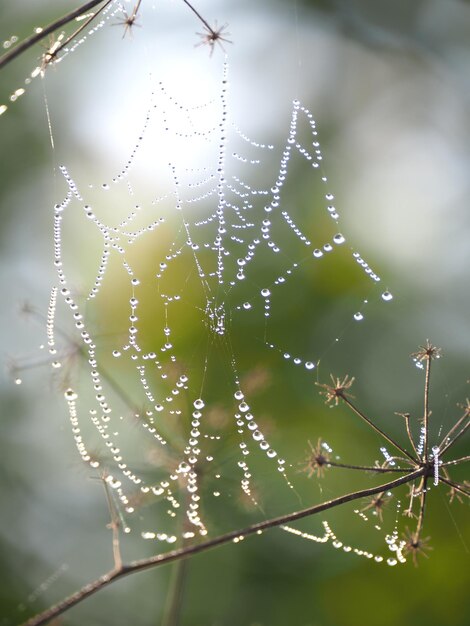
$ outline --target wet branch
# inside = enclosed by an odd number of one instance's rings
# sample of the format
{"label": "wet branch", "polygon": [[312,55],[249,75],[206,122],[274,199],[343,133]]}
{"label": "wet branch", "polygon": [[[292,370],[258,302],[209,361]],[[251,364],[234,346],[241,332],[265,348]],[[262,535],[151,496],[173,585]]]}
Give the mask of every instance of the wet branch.
{"label": "wet branch", "polygon": [[14,48],[3,55],[0,59],[0,69],[1,69],[24,52],[40,41],[60,28],[68,24],[75,19],[103,2],[103,0],[90,0],[76,9],[66,14],[62,17],[56,20],[19,44]]}
{"label": "wet branch", "polygon": [[457,483],[453,481],[448,478],[441,476],[440,475],[440,480],[448,485],[460,493],[468,497],[470,497],[470,490],[466,488],[465,487],[465,486]]}
{"label": "wet branch", "polygon": [[[468,414],[463,417],[467,419],[467,421],[462,427],[444,447],[440,451],[441,456],[452,446],[453,446],[460,437],[467,431],[470,426],[470,418]],[[464,420],[462,418],[450,432],[454,432],[457,428]]]}
{"label": "wet branch", "polygon": [[368,472],[385,473],[395,472],[402,473],[410,472],[412,470],[410,468],[390,467],[366,466],[347,464],[339,463],[329,460],[324,464],[329,467],[342,468],[347,469],[364,471]]}
{"label": "wet branch", "polygon": [[346,405],[357,415],[362,419],[388,442],[397,449],[414,463],[415,463],[415,458],[397,442],[388,435],[383,431],[353,404],[347,397],[343,396],[342,398]]}
{"label": "wet branch", "polygon": [[426,468],[419,468],[411,473],[379,486],[353,492],[311,507],[302,510],[254,524],[244,529],[232,531],[223,535],[196,545],[182,548],[124,565],[118,570],[114,569],[84,587],[59,603],[25,622],[23,626],[42,626],[105,587],[122,578],[131,574],[190,557],[194,555],[248,536],[258,534],[266,530],[299,520],[322,512],[355,500],[393,489],[421,477],[425,476]]}
{"label": "wet branch", "polygon": [[[59,51],[63,49],[68,43],[97,17],[101,11],[115,0],[91,0],[82,5],[54,21],[17,45],[6,53],[0,59],[0,70],[23,53],[45,38],[97,6],[103,4],[96,12],[87,19],[85,23],[76,30],[58,47],[54,49],[53,56],[50,60],[56,57]],[[216,41],[228,41],[221,36],[222,29],[218,29],[211,27],[207,21],[188,0],[182,0],[196,16],[204,26],[208,33],[206,37],[208,43],[212,45]],[[142,0],[138,0],[131,14],[127,19],[126,24],[131,25],[135,22]]]}

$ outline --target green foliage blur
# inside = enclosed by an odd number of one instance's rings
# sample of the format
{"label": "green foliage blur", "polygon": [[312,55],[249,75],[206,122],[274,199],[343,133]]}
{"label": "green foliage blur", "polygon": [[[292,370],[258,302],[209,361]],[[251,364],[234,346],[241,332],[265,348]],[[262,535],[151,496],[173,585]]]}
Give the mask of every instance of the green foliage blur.
{"label": "green foliage blur", "polygon": [[[428,338],[444,350],[434,368],[431,395],[434,439],[460,415],[457,405],[468,397],[470,220],[468,73],[470,58],[470,7],[466,2],[429,0],[414,2],[383,0],[263,2],[195,0],[195,6],[211,22],[228,23],[231,98],[237,125],[258,141],[282,145],[287,135],[292,99],[299,98],[317,120],[325,167],[349,247],[357,248],[383,280],[375,290],[345,246],[321,266],[305,264],[280,298],[273,297],[269,336],[274,343],[320,363],[313,373],[295,367],[278,351],[265,348],[263,320],[235,313],[230,320],[230,342],[238,361],[240,378],[261,426],[290,466],[291,491],[261,455],[253,460],[254,485],[263,513],[241,497],[234,450],[239,444],[232,425],[233,377],[224,340],[212,342],[207,369],[200,369],[208,352],[203,300],[190,269],[191,259],[184,259],[166,279],[194,291],[192,306],[173,321],[182,360],[195,377],[193,398],[203,376],[212,425],[228,433],[218,448],[224,499],[214,499],[212,478],[204,484],[204,514],[214,535],[374,484],[375,476],[331,469],[321,481],[304,472],[310,443],[324,438],[343,462],[372,465],[383,443],[343,407],[327,408],[315,382],[328,382],[330,374],[356,376],[353,392],[358,406],[404,443],[403,423],[395,411],[421,415],[424,376],[408,356]],[[54,374],[38,346],[46,342],[44,317],[55,274],[52,262],[52,206],[63,197],[64,184],[57,167],[66,162],[82,181],[102,182],[129,154],[148,103],[148,71],[159,78],[160,60],[168,75],[219,75],[223,50],[194,47],[201,26],[182,2],[143,2],[139,27],[122,39],[122,25],[106,28],[41,79],[34,80],[15,103],[8,100],[38,62],[43,49],[36,47],[0,72],[0,105],[8,102],[8,110],[0,116],[1,322],[5,374],[1,382],[0,488],[2,499],[0,522],[0,626],[16,625],[112,567],[109,515],[101,483],[79,462],[62,395],[68,384],[87,391],[84,356],[71,345],[65,368]],[[60,617],[56,624],[199,626],[403,626],[437,625],[464,626],[469,622],[468,603],[470,527],[467,502],[449,504],[444,485],[430,494],[424,535],[432,537],[430,558],[392,568],[294,537],[276,529],[235,546],[226,546],[177,564],[124,579]],[[128,296],[125,279],[112,264],[92,319],[105,369],[132,402],[139,402],[137,381],[110,353],[127,329]],[[324,192],[300,161],[293,163],[281,202],[322,242],[333,226],[314,211]],[[140,322],[140,339],[148,349],[159,344],[164,320],[152,277],[171,232],[164,232],[158,246],[139,247],[132,260],[146,279],[139,296],[146,304]],[[76,1],[18,2],[0,6],[1,41],[23,37],[76,6]],[[344,543],[384,552],[383,534],[352,512],[368,505],[364,502],[332,511],[326,517]],[[100,250],[92,232],[72,223],[65,237],[77,288],[88,285]],[[153,546],[133,533],[121,539],[125,561],[151,555]],[[135,437],[136,427],[129,421],[130,452],[137,466],[153,453]],[[247,299],[277,270],[267,255],[247,291]],[[165,426],[177,451],[190,420],[187,406],[184,422]],[[384,529],[392,530],[397,518],[395,498],[384,513]],[[297,526],[308,533],[322,534],[321,519],[311,518]],[[143,503],[137,522],[144,528],[155,513]],[[202,77],[199,84],[179,84],[181,91],[205,88]],[[57,323],[74,335],[64,311]],[[388,288],[395,297],[385,304],[379,294]],[[466,455],[469,446],[462,440],[454,455]],[[157,61],[149,56],[146,41],[157,47]],[[357,309],[365,313],[360,324],[352,316]],[[399,516],[401,530],[414,523]],[[48,114],[56,146],[51,150]],[[153,470],[157,474],[165,464],[159,459]],[[294,242],[286,255],[299,253]]]}

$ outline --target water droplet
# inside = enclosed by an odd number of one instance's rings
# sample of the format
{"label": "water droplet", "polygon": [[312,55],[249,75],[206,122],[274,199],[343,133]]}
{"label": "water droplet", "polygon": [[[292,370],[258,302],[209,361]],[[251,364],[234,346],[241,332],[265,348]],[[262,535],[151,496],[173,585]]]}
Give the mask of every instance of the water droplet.
{"label": "water droplet", "polygon": [[202,409],[205,405],[204,401],[201,399],[196,399],[193,404],[196,409]]}
{"label": "water droplet", "polygon": [[382,293],[382,296],[381,296],[384,301],[389,301],[393,299],[393,294],[388,291],[386,291]]}
{"label": "water droplet", "polygon": [[21,385],[22,383],[22,379],[18,377],[16,379],[15,377],[14,383],[17,385]]}
{"label": "water droplet", "polygon": [[360,321],[364,319],[364,317],[362,313],[360,312],[358,312],[353,315],[355,316],[353,316],[356,321]]}
{"label": "water droplet", "polygon": [[64,395],[65,399],[69,402],[75,401],[78,397],[78,395],[73,389],[69,388],[64,392]]}
{"label": "water droplet", "polygon": [[305,367],[307,370],[311,370],[315,368],[315,364],[312,362],[308,361],[305,363]]}
{"label": "water droplet", "polygon": [[340,233],[336,233],[338,234],[334,235],[333,240],[335,244],[339,245],[345,242],[345,237]]}
{"label": "water droplet", "polygon": [[247,310],[251,309],[252,305],[248,302],[244,302],[246,303],[243,303],[243,307],[246,311]]}
{"label": "water droplet", "polygon": [[323,252],[319,249],[315,249],[313,252],[313,256],[317,258],[319,258],[323,256]]}
{"label": "water droplet", "polygon": [[261,290],[261,295],[264,297],[269,297],[271,294],[270,290],[266,288],[265,288]]}

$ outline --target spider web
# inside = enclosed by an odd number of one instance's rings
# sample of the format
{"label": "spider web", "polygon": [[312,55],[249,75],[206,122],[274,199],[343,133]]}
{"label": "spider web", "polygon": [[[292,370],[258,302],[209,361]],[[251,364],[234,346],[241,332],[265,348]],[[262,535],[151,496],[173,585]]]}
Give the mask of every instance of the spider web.
{"label": "spider web", "polygon": [[[65,395],[74,439],[80,456],[110,486],[126,532],[137,529],[143,538],[172,543],[212,531],[217,501],[235,497],[245,507],[264,510],[263,482],[278,476],[281,485],[294,492],[293,472],[279,444],[272,440],[267,410],[288,429],[293,415],[272,405],[272,386],[281,378],[285,388],[286,406],[295,407],[295,384],[310,384],[322,357],[340,338],[329,330],[313,336],[309,330],[321,306],[314,286],[319,283],[341,291],[336,272],[345,271],[355,287],[346,301],[342,325],[362,322],[368,299],[389,301],[393,295],[380,288],[380,278],[346,238],[322,164],[322,155],[313,115],[295,99],[283,142],[277,145],[252,140],[239,129],[229,115],[228,62],[224,63],[219,90],[210,101],[190,107],[170,94],[162,81],[156,84],[134,146],[122,167],[104,181],[82,182],[65,165],[60,168],[66,190],[63,198],[54,208],[54,258],[58,284],[52,289],[48,314],[48,345],[55,369],[64,369]],[[65,365],[56,335],[58,302],[65,302],[79,338],[79,351],[87,365],[85,378]],[[153,185],[141,186],[138,175],[150,162],[154,175]],[[295,201],[299,171],[306,187]],[[86,242],[86,262],[76,242]]]}

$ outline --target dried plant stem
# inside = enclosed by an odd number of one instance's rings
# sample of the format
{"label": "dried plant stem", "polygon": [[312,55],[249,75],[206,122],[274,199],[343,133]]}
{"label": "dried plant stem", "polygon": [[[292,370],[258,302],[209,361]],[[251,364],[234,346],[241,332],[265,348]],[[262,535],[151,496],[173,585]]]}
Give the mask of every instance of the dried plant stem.
{"label": "dried plant stem", "polygon": [[426,361],[425,385],[424,386],[424,404],[423,427],[424,430],[423,435],[423,447],[422,458],[425,463],[428,458],[428,442],[429,420],[429,388],[430,384],[431,362],[432,360],[429,356]]}
{"label": "dried plant stem", "polygon": [[405,420],[405,424],[407,435],[416,456],[417,459],[419,457],[418,453],[411,430],[410,425],[410,415],[407,413],[400,413],[397,415],[401,415]]}
{"label": "dried plant stem", "polygon": [[466,417],[467,421],[464,425],[444,447],[440,451],[441,456],[447,451],[448,451],[450,447],[454,445],[457,440],[467,431],[470,426],[470,418],[467,413],[464,417],[464,419],[461,419],[452,430],[455,432],[456,428],[463,422]]}
{"label": "dried plant stem", "polygon": [[103,2],[103,0],[90,0],[76,9],[66,14],[62,17],[56,20],[19,44],[0,58],[0,69],[16,58],[35,44],[62,27],[66,25],[76,18]]}
{"label": "dried plant stem", "polygon": [[470,455],[466,456],[455,459],[441,464],[442,467],[461,464],[461,463],[468,462],[470,459]]}
{"label": "dried plant stem", "polygon": [[338,468],[357,470],[378,473],[388,473],[392,472],[405,473],[410,471],[410,468],[386,467],[366,466],[346,464],[339,463],[332,461],[328,460],[325,465]]}
{"label": "dried plant stem", "polygon": [[[78,17],[82,15],[96,6],[104,2],[104,0],[90,0],[51,23],[20,43],[3,55],[0,59],[0,70],[12,61],[37,43],[56,31],[60,28],[65,26]],[[107,0],[103,6],[97,11],[78,29],[55,51],[55,55],[98,15],[112,0]],[[182,0],[197,17],[206,28],[210,34],[215,35],[215,31],[204,18],[188,0]],[[135,19],[142,0],[138,0],[132,12],[131,19]]]}
{"label": "dried plant stem", "polygon": [[114,565],[114,571],[121,571],[123,564],[121,555],[119,534],[120,522],[118,514],[110,492],[109,487],[106,481],[106,474],[102,474],[101,478],[105,490],[106,498],[111,520],[109,526],[112,531],[112,541]]}
{"label": "dried plant stem", "polygon": [[426,505],[427,487],[428,476],[424,475],[421,481],[420,488],[419,487],[420,495],[420,508],[416,530],[415,537],[415,541],[418,541],[421,536],[424,520],[425,509]]}
{"label": "dried plant stem", "polygon": [[178,626],[183,600],[184,589],[188,562],[185,560],[180,560],[174,564],[173,576],[170,585],[170,589],[167,598],[167,604],[165,608],[164,615],[161,626]]}
{"label": "dried plant stem", "polygon": [[211,549],[264,531],[276,527],[307,517],[314,515],[352,501],[387,491],[426,475],[427,468],[423,467],[410,472],[406,475],[384,484],[374,487],[353,492],[302,510],[254,524],[244,529],[232,531],[223,535],[196,545],[181,548],[122,566],[117,572],[115,568],[49,609],[25,622],[24,626],[40,626],[46,624],[51,620],[110,584],[128,575],[180,560]]}
{"label": "dried plant stem", "polygon": [[386,440],[403,454],[411,460],[415,464],[416,460],[413,456],[377,426],[363,413],[343,394],[342,398],[346,405],[357,415],[362,419],[372,428]]}
{"label": "dried plant stem", "polygon": [[[108,0],[81,25],[70,35],[56,48],[54,48],[53,58],[56,58],[59,53],[81,32],[88,27],[91,22],[95,20],[98,15],[114,0]],[[46,50],[46,55],[48,54]]]}
{"label": "dried plant stem", "polygon": [[441,476],[440,475],[440,480],[450,486],[454,489],[460,493],[469,497],[470,497],[470,490],[465,488],[465,486],[459,484],[445,477]]}
{"label": "dried plant stem", "polygon": [[195,8],[188,0],[183,0],[183,1],[205,26],[209,32],[213,33],[214,31],[212,27],[209,24]]}
{"label": "dried plant stem", "polygon": [[131,17],[134,18],[136,17],[140,7],[142,0],[138,0],[135,5],[133,10],[132,13]]}

